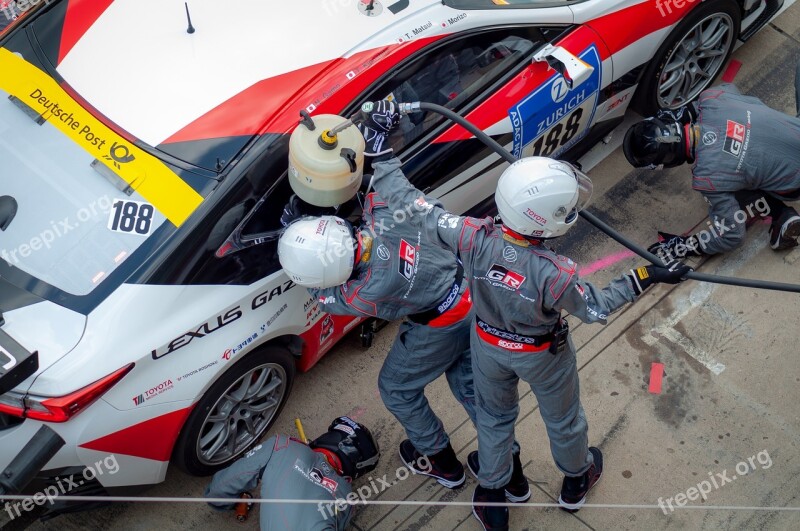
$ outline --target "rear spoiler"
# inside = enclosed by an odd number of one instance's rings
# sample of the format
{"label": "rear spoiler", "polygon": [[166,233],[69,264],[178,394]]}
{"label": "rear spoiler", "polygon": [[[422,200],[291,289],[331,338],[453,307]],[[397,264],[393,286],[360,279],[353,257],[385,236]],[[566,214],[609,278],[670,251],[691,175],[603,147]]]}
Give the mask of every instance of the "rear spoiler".
{"label": "rear spoiler", "polygon": [[22,346],[4,331],[0,328],[0,395],[1,395],[13,389],[23,381],[35,373],[39,369],[38,351],[30,352]]}

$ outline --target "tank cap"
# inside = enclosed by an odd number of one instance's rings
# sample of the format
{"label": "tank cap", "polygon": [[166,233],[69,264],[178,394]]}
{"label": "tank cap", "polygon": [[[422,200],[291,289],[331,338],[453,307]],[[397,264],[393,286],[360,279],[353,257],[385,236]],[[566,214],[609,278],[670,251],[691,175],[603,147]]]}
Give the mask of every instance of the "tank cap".
{"label": "tank cap", "polygon": [[324,130],[318,139],[318,143],[323,149],[328,150],[332,150],[337,147],[338,143],[337,135],[330,135],[330,130]]}

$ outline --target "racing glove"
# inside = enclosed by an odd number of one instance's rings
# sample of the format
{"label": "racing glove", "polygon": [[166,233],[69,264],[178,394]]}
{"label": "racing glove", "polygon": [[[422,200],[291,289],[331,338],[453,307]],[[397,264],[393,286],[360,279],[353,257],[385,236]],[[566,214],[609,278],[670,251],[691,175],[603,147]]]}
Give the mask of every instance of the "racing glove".
{"label": "racing glove", "polygon": [[303,213],[300,205],[301,201],[294,193],[292,195],[287,203],[284,207],[280,218],[280,222],[282,226],[286,227],[294,221],[301,217]]}
{"label": "racing glove", "polygon": [[664,264],[668,264],[678,259],[685,258],[689,256],[703,256],[698,240],[695,236],[685,237],[658,231],[659,241],[649,246],[648,251],[658,256]]}
{"label": "racing glove", "polygon": [[663,121],[674,121],[684,125],[696,122],[698,113],[694,101],[680,108],[672,110],[662,109],[657,112],[656,117],[657,118]]}
{"label": "racing glove", "polygon": [[296,194],[292,194],[289,200],[283,209],[280,219],[281,225],[285,227],[300,218],[306,216],[317,216],[334,215],[338,212],[336,207],[319,207],[308,203],[299,198]]}
{"label": "racing glove", "polygon": [[658,283],[678,284],[684,280],[686,275],[694,269],[675,259],[664,267],[650,265],[637,268],[631,270],[631,278],[634,291],[637,296],[639,295],[652,285]]}
{"label": "racing glove", "polygon": [[388,141],[391,130],[399,123],[400,116],[396,103],[386,100],[374,102],[367,102],[361,107],[361,112],[364,119],[358,126],[366,142],[365,157],[375,157],[385,155],[391,155],[393,151]]}

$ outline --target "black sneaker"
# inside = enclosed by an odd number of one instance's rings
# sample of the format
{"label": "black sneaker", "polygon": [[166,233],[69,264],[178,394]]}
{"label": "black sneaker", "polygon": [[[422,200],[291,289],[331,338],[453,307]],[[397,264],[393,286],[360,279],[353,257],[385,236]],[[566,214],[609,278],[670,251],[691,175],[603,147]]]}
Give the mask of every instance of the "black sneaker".
{"label": "black sneaker", "polygon": [[401,441],[399,453],[402,461],[412,472],[436,478],[441,485],[451,489],[459,487],[465,483],[465,476],[463,464],[457,458],[449,442],[446,448],[430,456],[424,456],[417,451],[409,439]]}
{"label": "black sneaker", "polygon": [[583,505],[588,492],[599,480],[602,474],[603,468],[603,457],[601,452],[598,448],[590,447],[589,450],[593,455],[594,461],[588,471],[581,476],[577,477],[565,477],[563,482],[560,496],[558,501],[562,509],[568,512],[577,512]]}
{"label": "black sneaker", "polygon": [[[528,480],[524,475],[519,454],[513,454],[513,469],[512,476],[509,482],[505,487],[505,496],[508,501],[515,503],[520,503],[528,501],[531,496]],[[467,465],[473,476],[477,479],[480,466],[479,467],[478,451],[473,451],[468,456],[467,461]]]}
{"label": "black sneaker", "polygon": [[773,220],[770,230],[770,245],[773,250],[784,250],[798,246],[798,237],[800,237],[800,216],[794,208],[786,208],[778,218]]}
{"label": "black sneaker", "polygon": [[479,505],[479,503],[505,503],[505,495],[502,488],[494,489],[487,489],[477,485],[473,495],[473,514],[480,523],[485,531],[509,531],[509,512],[508,507],[486,506]]}

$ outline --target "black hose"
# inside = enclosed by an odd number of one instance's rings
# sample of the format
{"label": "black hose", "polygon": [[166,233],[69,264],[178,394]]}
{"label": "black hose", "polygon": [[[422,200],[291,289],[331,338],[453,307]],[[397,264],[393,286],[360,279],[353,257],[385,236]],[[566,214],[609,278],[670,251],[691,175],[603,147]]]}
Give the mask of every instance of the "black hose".
{"label": "black hose", "polygon": [[[781,283],[750,279],[743,279],[713,275],[692,271],[686,275],[686,278],[701,281],[729,285],[762,289],[800,293],[800,285]],[[616,241],[637,254],[643,258],[656,265],[664,265],[656,256],[641,248],[588,211],[583,211],[579,213],[590,223]]]}
{"label": "black hose", "polygon": [[[476,126],[461,116],[446,107],[425,102],[419,102],[419,109],[434,112],[441,115],[462,126],[507,161],[511,164],[517,161],[516,157]],[[749,279],[743,279],[706,274],[693,271],[686,275],[690,279],[712,283],[771,290],[800,293],[800,285]],[[602,221],[588,211],[582,211],[578,214],[601,231],[622,245],[653,264],[659,266],[664,266],[660,259],[642,248]]]}
{"label": "black hose", "polygon": [[444,116],[452,121],[457,123],[466,129],[508,162],[512,164],[518,160],[515,156],[506,150],[498,143],[476,126],[461,116],[449,109],[440,105],[423,102],[419,102],[419,109],[424,110],[428,110]]}

